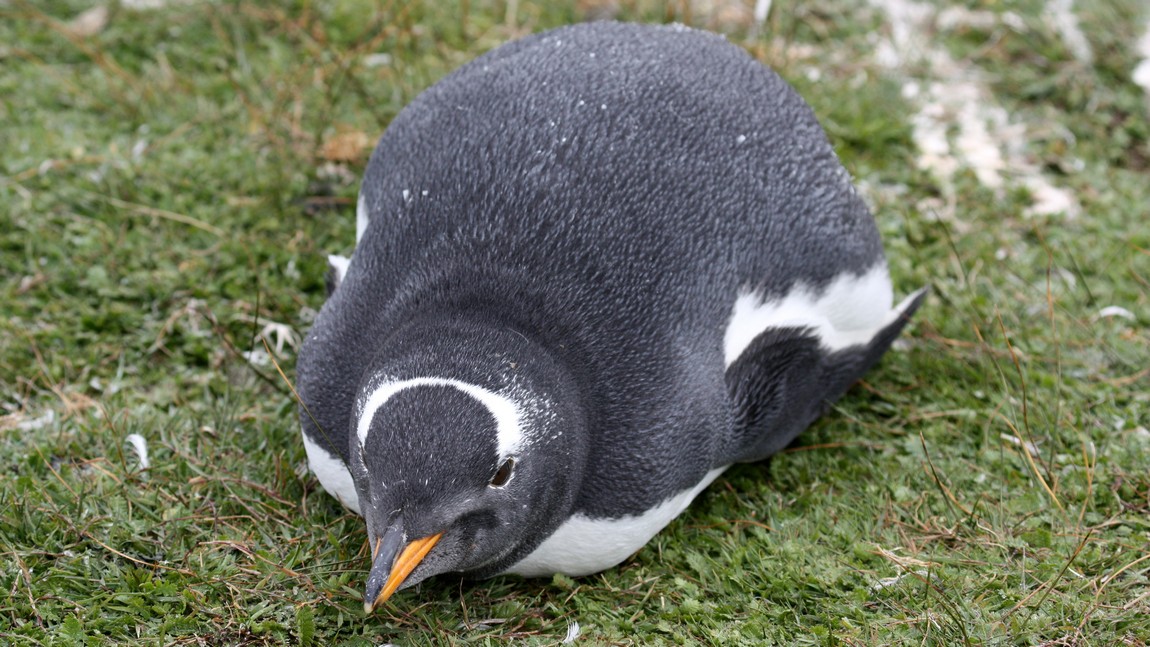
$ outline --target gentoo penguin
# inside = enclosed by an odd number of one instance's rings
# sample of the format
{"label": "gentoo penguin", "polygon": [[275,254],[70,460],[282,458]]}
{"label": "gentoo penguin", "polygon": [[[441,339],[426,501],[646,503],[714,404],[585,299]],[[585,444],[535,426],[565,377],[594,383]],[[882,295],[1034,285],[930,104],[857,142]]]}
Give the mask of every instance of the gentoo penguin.
{"label": "gentoo penguin", "polygon": [[368,612],[398,589],[443,572],[585,575],[615,566],[642,547],[730,464],[763,460],[788,444],[882,356],[922,300],[921,289],[892,308],[892,288],[875,223],[808,106],[782,79],[720,36],[683,27],[598,22],[565,27],[506,44],[465,65],[417,97],[391,122],[370,159],[357,204],[357,245],[350,260],[332,257],[331,291],[298,357],[300,416],[309,465],[325,489],[365,519],[373,559],[364,598]]}

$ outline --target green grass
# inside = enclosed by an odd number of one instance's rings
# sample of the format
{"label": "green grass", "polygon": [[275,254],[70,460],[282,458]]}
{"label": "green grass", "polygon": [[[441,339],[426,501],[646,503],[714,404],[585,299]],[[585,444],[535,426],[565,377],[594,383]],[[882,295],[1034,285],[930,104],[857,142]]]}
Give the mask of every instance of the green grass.
{"label": "green grass", "polygon": [[[547,580],[435,578],[365,619],[360,597],[367,566],[364,529],[298,467],[305,461],[289,390],[270,365],[249,366],[242,355],[269,321],[302,333],[323,300],[324,253],[349,251],[354,237],[353,203],[367,151],[351,145],[345,162],[331,142],[375,139],[407,101],[455,66],[514,36],[580,19],[581,9],[522,2],[511,21],[503,2],[180,2],[156,11],[113,10],[109,25],[91,37],[69,36],[66,25],[88,2],[0,3],[0,564],[0,643],[16,645],[479,644],[556,644],[578,620],[585,644],[1012,645],[1145,645],[1150,638],[1150,310],[1150,102],[1129,80],[1145,10],[1137,0],[1082,0],[1075,6],[1097,55],[1093,66],[1076,63],[1041,16],[1042,2],[966,3],[970,7],[1021,14],[1026,31],[965,29],[937,34],[949,53],[984,70],[996,100],[1027,128],[1032,160],[1082,202],[1079,218],[1025,217],[1026,191],[993,193],[965,172],[955,177],[953,213],[940,208],[940,182],[916,168],[910,118],[917,108],[900,96],[900,80],[873,63],[873,36],[886,29],[882,13],[861,2],[776,2],[764,35],[751,40],[737,27],[730,36],[782,72],[816,108],[847,167],[869,187],[900,294],[929,283],[935,290],[899,348],[790,449],[768,463],[734,468],[632,560],[599,576]],[[620,18],[708,22],[683,12],[684,2],[621,1]],[[133,432],[148,439],[152,466],[142,472],[124,438]],[[278,357],[291,377],[295,351],[288,344]],[[365,56],[389,53],[390,64],[369,67]],[[1114,304],[1136,317],[1097,317]],[[1038,446],[1030,458],[1010,437]]]}

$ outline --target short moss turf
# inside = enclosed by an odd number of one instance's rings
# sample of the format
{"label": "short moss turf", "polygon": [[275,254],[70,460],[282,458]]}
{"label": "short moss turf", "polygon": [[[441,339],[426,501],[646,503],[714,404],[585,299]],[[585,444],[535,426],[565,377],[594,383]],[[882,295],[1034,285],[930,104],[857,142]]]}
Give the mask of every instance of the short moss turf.
{"label": "short moss turf", "polygon": [[[86,37],[69,29],[88,1],[0,2],[0,642],[13,645],[486,644],[556,644],[577,621],[585,644],[834,645],[1145,645],[1150,636],[1150,103],[1129,78],[1147,9],[1136,0],[1081,0],[1075,7],[1097,56],[1090,66],[1071,58],[1036,1],[964,3],[972,9],[1020,14],[1027,29],[965,29],[938,35],[951,54],[982,69],[998,102],[1033,134],[1028,152],[1052,181],[1075,192],[1083,208],[1078,218],[1024,215],[1030,198],[1023,190],[989,191],[968,172],[956,176],[950,209],[937,179],[916,168],[911,115],[898,78],[873,63],[874,37],[887,29],[882,13],[863,2],[777,2],[761,35],[730,27],[731,37],[793,82],[821,117],[846,166],[869,189],[900,294],[929,283],[934,292],[897,348],[794,446],[767,463],[735,467],[684,514],[623,566],[592,577],[468,582],[446,575],[402,594],[369,618],[360,600],[366,566],[364,529],[306,474],[291,392],[267,358],[263,338],[290,380],[296,342],[322,303],[326,252],[349,252],[354,239],[354,198],[369,146],[408,100],[454,67],[511,37],[581,19],[590,4],[470,1],[173,2],[152,11],[112,4],[106,27]],[[706,23],[679,2],[619,1],[619,18]],[[140,471],[129,434],[146,438],[152,466]]]}

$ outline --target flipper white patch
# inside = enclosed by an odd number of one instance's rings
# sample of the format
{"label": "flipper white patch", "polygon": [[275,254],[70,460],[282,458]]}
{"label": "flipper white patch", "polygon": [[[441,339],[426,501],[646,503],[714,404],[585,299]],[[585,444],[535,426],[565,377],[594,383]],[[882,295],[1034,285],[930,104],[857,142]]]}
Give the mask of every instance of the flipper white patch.
{"label": "flipper white patch", "polygon": [[672,497],[655,507],[639,515],[614,519],[602,518],[598,519],[576,514],[566,521],[532,553],[509,568],[506,572],[532,577],[561,573],[573,576],[587,575],[613,567],[637,551],[685,509],[695,497],[728,467],[710,470],[697,485]]}
{"label": "flipper white patch", "polygon": [[742,291],[736,300],[724,337],[724,364],[729,368],[761,333],[771,328],[800,327],[811,329],[825,350],[832,351],[868,343],[879,331],[897,319],[918,293],[912,295],[892,309],[893,291],[885,263],[880,263],[863,275],[846,273],[837,277],[821,293],[799,282],[784,296],[767,301],[753,291]]}
{"label": "flipper white patch", "polygon": [[364,194],[361,189],[357,199],[356,216],[356,240],[357,246],[362,237],[369,223],[369,218]]}
{"label": "flipper white patch", "polygon": [[342,283],[348,269],[350,263],[350,259],[346,257],[338,255],[328,255],[328,262],[331,268],[335,270],[336,274],[336,284]]}
{"label": "flipper white patch", "polygon": [[400,381],[386,381],[374,388],[366,399],[359,400],[362,404],[359,414],[357,429],[357,435],[361,446],[365,443],[373,419],[377,411],[394,395],[405,389],[424,386],[452,386],[477,400],[488,409],[496,422],[498,435],[497,444],[500,459],[516,455],[525,441],[521,420],[520,406],[513,400],[503,395],[466,382],[445,378],[426,377]]}
{"label": "flipper white patch", "polygon": [[310,470],[315,474],[324,490],[339,500],[343,505],[356,513],[361,514],[358,498],[353,479],[347,467],[341,459],[313,441],[308,434],[302,433]]}

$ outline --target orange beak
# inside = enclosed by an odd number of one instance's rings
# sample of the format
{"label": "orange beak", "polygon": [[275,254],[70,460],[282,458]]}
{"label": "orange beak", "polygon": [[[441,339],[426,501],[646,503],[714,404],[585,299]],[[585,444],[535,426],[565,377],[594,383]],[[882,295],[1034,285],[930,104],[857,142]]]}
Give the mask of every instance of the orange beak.
{"label": "orange beak", "polygon": [[[396,558],[393,564],[383,587],[372,601],[365,600],[364,606],[365,612],[369,614],[378,606],[387,600],[403,583],[410,574],[423,560],[444,534],[441,532],[434,535],[414,540],[407,544]],[[377,541],[373,553],[373,557],[379,552],[380,541]]]}

